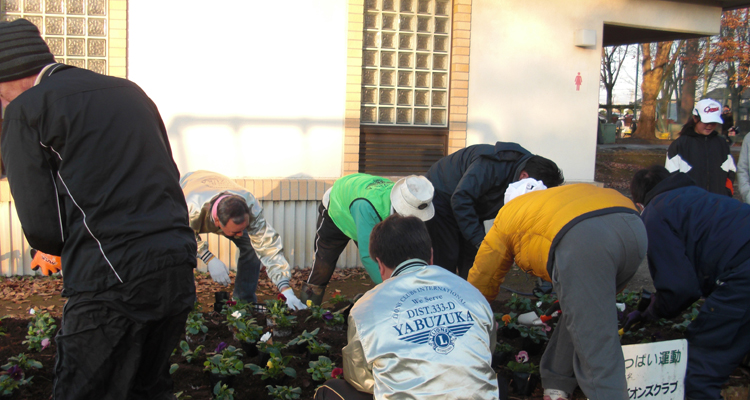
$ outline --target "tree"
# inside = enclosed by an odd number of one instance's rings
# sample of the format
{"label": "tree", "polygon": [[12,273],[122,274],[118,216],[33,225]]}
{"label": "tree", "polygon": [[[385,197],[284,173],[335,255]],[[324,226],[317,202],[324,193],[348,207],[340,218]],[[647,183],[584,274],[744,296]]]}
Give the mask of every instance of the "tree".
{"label": "tree", "polygon": [[601,81],[606,91],[606,105],[607,113],[606,118],[609,123],[612,119],[612,92],[620,73],[623,64],[629,52],[629,45],[623,46],[602,47],[601,70]]}
{"label": "tree", "polygon": [[633,136],[643,139],[652,139],[655,137],[656,119],[656,101],[665,81],[665,69],[668,73],[676,59],[677,52],[672,53],[672,49],[675,42],[670,42],[651,43],[641,44],[642,52],[642,64],[643,78],[641,87],[642,97],[641,110],[638,122],[638,127]]}
{"label": "tree", "polygon": [[715,58],[716,62],[722,63],[723,71],[726,76],[727,86],[735,119],[738,119],[737,113],[739,104],[740,96],[750,84],[750,14],[747,8],[735,10],[725,11],[722,15],[722,25],[720,37],[715,45],[716,49]]}
{"label": "tree", "polygon": [[702,64],[701,55],[701,39],[690,39],[685,42],[684,52],[680,58],[682,68],[682,72],[681,76],[682,82],[678,97],[679,101],[678,116],[678,122],[682,122],[686,120],[691,113],[695,102],[695,94],[699,68]]}

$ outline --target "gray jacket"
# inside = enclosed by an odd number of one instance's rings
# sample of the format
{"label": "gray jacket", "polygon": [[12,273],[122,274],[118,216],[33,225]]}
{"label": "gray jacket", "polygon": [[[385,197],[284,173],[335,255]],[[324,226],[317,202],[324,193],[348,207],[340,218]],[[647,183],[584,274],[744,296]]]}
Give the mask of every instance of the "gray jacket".
{"label": "gray jacket", "polygon": [[456,275],[438,266],[428,265],[423,260],[411,259],[398,266],[391,277],[365,294],[353,307],[349,316],[348,345],[342,350],[344,378],[358,390],[374,394],[375,399],[389,398],[430,399],[497,399],[499,395],[496,375],[491,366],[491,358],[496,339],[494,315],[488,303],[477,289]]}
{"label": "gray jacket", "polygon": [[750,160],[747,158],[750,157],[750,137],[746,137],[743,141],[737,168],[737,179],[740,192],[744,202],[750,204]]}
{"label": "gray jacket", "polygon": [[200,238],[199,234],[204,233],[222,234],[221,229],[215,224],[211,215],[211,208],[215,199],[224,194],[231,194],[243,197],[250,209],[250,223],[247,229],[253,247],[266,270],[269,277],[278,288],[289,285],[290,273],[290,266],[284,256],[282,241],[279,235],[271,225],[267,223],[263,215],[263,209],[252,194],[227,177],[217,173],[206,171],[195,171],[188,173],[181,177],[180,182],[187,203],[189,218],[189,223],[195,234],[197,242],[197,256],[205,261],[211,258],[207,243]]}

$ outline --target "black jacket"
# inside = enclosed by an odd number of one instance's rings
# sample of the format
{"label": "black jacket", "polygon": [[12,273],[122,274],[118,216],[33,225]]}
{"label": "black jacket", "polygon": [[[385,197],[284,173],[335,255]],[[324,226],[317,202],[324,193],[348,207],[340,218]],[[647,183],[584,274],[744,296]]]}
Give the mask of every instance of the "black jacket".
{"label": "black jacket", "polygon": [[718,135],[716,131],[707,136],[696,133],[692,127],[682,129],[679,138],[672,142],[668,148],[667,159],[665,167],[671,172],[684,172],[696,181],[698,186],[710,192],[732,196],[732,185],[735,179],[736,167],[726,140]]}
{"label": "black jacket", "polygon": [[426,176],[433,184],[436,195],[449,197],[454,214],[463,237],[476,246],[480,245],[485,235],[483,220],[494,219],[504,202],[504,194],[509,184],[516,181],[526,162],[533,155],[517,143],[498,142],[494,145],[484,144],[469,146],[441,159],[431,166]]}
{"label": "black jacket", "polygon": [[8,105],[3,123],[1,148],[10,187],[24,232],[31,246],[44,252],[62,256],[65,297],[82,292],[100,291],[162,269],[177,266],[186,268],[195,267],[196,241],[188,223],[187,208],[179,183],[179,172],[173,160],[165,128],[155,105],[137,85],[129,81],[59,64],[48,69],[40,83],[24,92]]}
{"label": "black jacket", "polygon": [[690,177],[682,173],[675,173],[658,184],[646,196],[642,218],[648,234],[648,258],[650,271],[658,295],[651,308],[658,317],[672,318],[702,296],[708,296],[716,287],[717,281],[724,281],[724,275],[750,258],[750,205],[719,195],[710,193],[696,186]]}

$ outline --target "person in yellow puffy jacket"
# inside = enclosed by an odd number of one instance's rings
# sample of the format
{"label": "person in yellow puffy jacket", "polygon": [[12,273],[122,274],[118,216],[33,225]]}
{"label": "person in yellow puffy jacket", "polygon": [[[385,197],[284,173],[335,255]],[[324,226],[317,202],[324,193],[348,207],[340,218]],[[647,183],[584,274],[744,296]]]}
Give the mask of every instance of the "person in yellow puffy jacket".
{"label": "person in yellow puffy jacket", "polygon": [[551,282],[559,300],[562,313],[540,363],[540,369],[545,400],[567,399],[578,385],[590,400],[627,400],[628,396],[623,356],[619,339],[615,296],[634,275],[646,254],[647,238],[644,226],[632,201],[614,190],[583,183],[532,191],[535,180],[511,194],[512,187],[505,193],[510,195],[480,247],[467,280],[481,291],[488,301],[494,300],[504,279],[514,262],[524,271]]}

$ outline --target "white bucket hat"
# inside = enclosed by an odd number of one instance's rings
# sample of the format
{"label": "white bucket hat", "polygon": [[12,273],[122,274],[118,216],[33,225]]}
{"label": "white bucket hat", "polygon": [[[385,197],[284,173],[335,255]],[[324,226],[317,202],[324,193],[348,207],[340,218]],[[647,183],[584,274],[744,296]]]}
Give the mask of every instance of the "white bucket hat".
{"label": "white bucket hat", "polygon": [[404,216],[414,216],[424,221],[431,219],[435,213],[432,201],[434,193],[434,189],[430,181],[423,176],[411,175],[397,181],[393,187],[390,196],[392,206],[397,213]]}
{"label": "white bucket hat", "polygon": [[715,123],[722,124],[721,112],[722,108],[720,104],[712,99],[703,99],[696,103],[693,111],[693,115],[700,117],[700,121],[707,124],[711,123]]}

